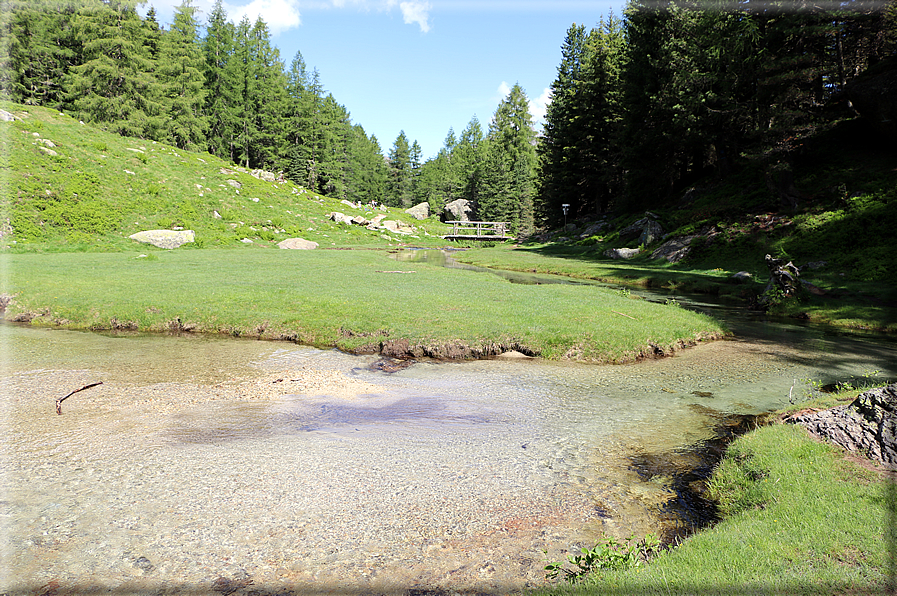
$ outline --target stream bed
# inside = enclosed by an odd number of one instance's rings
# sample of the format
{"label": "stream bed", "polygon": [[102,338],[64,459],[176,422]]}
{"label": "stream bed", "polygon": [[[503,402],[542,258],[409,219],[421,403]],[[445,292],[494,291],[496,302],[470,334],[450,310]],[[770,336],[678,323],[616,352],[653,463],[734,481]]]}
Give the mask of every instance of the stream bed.
{"label": "stream bed", "polygon": [[[781,407],[807,390],[806,379],[827,383],[870,375],[870,380],[897,379],[897,347],[891,341],[808,326],[738,319],[736,338],[699,345],[668,358],[624,366],[597,366],[515,359],[444,363],[423,361],[391,374],[377,369],[374,358],[281,343],[188,336],[105,335],[0,325],[3,421],[0,594],[53,594],[115,591],[124,594],[389,594],[510,593],[544,583],[544,565],[608,536],[679,535],[701,522],[682,496],[681,477],[700,463],[695,455],[735,419]],[[71,396],[56,415],[55,400],[98,380],[104,384]]]}

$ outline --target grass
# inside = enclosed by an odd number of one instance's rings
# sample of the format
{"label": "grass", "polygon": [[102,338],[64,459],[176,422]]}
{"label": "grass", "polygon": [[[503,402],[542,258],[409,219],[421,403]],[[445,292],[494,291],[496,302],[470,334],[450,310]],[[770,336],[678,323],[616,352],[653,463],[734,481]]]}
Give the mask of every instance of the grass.
{"label": "grass", "polygon": [[[208,153],[191,153],[160,143],[106,133],[53,110],[0,102],[0,107],[22,118],[13,122],[0,122],[0,133],[7,149],[0,156],[0,185],[9,226],[0,237],[0,249],[16,252],[59,252],[133,250],[135,243],[127,237],[140,230],[185,228],[196,231],[196,242],[183,248],[245,247],[244,238],[252,241],[251,247],[271,247],[285,238],[300,236],[326,247],[388,247],[410,242],[428,247],[445,244],[441,237],[449,228],[435,217],[418,222],[398,208],[375,212],[352,207],[289,182],[266,182]],[[376,213],[414,226],[414,234],[404,235],[332,222],[326,216],[333,211],[372,218]]]}
{"label": "grass", "polygon": [[600,287],[563,285],[511,285],[498,277],[418,263],[400,263],[377,251],[303,251],[219,250],[154,252],[145,259],[134,253],[7,254],[3,264],[12,271],[7,291],[16,297],[6,317],[19,313],[37,313],[31,324],[87,329],[180,330],[291,340],[315,346],[334,346],[348,351],[377,347],[381,341],[408,340],[411,345],[430,347],[461,345],[488,351],[496,344],[504,351],[513,348],[550,359],[569,359],[593,362],[625,362],[659,350],[667,352],[680,344],[725,333],[713,319],[672,305],[657,305]]}
{"label": "grass", "polygon": [[685,539],[681,544],[656,556],[645,566],[629,571],[607,571],[578,586],[558,586],[539,593],[544,594],[682,594],[696,595],[783,594],[861,594],[886,593],[895,570],[892,555],[897,542],[897,496],[893,482],[887,482],[882,472],[870,470],[844,459],[839,449],[812,439],[802,427],[777,423],[748,433],[733,442],[712,478],[709,491],[718,500],[725,519],[717,525]]}

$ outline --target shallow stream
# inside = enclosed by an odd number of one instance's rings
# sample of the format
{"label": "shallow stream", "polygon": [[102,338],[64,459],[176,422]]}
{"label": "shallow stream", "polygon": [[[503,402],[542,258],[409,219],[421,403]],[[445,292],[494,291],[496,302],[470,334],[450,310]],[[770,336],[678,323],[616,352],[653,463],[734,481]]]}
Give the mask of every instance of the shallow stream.
{"label": "shallow stream", "polygon": [[[673,535],[700,521],[682,491],[681,477],[700,463],[694,455],[738,415],[760,414],[802,396],[808,378],[826,383],[876,372],[875,380],[897,379],[897,345],[879,338],[746,317],[718,310],[738,333],[736,339],[714,342],[678,353],[675,357],[627,366],[590,366],[515,359],[451,363],[421,362],[391,375],[371,367],[376,359],[281,343],[185,336],[103,335],[0,325],[3,366],[2,532],[0,593],[71,593],[97,590],[130,593],[356,593],[373,594],[504,593],[543,583],[545,562],[564,559],[570,549],[593,544],[605,533],[621,538],[650,532]],[[56,415],[54,400],[97,380],[104,384],[73,395]]]}

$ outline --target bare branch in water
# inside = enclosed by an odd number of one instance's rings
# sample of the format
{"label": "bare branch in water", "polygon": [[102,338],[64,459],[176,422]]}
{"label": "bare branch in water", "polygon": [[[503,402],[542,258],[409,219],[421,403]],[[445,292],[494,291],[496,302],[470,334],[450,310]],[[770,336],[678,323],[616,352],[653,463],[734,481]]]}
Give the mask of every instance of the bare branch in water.
{"label": "bare branch in water", "polygon": [[103,384],[102,382],[96,382],[82,387],[57,400],[56,401],[56,414],[61,415],[62,413],[61,408],[61,404],[64,400],[78,392],[97,386]]}

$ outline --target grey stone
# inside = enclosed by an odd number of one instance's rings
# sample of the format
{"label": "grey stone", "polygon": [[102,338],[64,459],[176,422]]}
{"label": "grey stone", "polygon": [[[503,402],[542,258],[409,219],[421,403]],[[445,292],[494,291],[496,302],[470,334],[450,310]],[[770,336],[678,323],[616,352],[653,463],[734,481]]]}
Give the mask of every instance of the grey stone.
{"label": "grey stone", "polygon": [[355,225],[364,226],[370,225],[370,221],[365,218],[361,216],[356,216],[351,218],[351,223]]}
{"label": "grey stone", "polygon": [[382,221],[382,227],[386,229],[391,232],[401,234],[411,234],[413,231],[413,229],[400,221],[388,220]]}
{"label": "grey stone", "polygon": [[8,121],[6,122],[13,121],[19,119],[11,113],[5,110],[0,109],[0,121]]}
{"label": "grey stone", "polygon": [[604,255],[612,259],[629,259],[634,257],[639,254],[639,249],[633,248],[613,248],[605,251]]}
{"label": "grey stone", "polygon": [[227,184],[237,189],[243,188],[242,187],[242,183],[232,179],[228,179],[230,180],[227,180]]}
{"label": "grey stone", "polygon": [[186,243],[195,242],[195,233],[191,230],[173,231],[175,230],[149,230],[132,234],[129,238],[142,243],[151,244],[160,248],[169,249],[175,249]]}
{"label": "grey stone", "polygon": [[864,455],[891,469],[897,469],[897,383],[869,390],[859,395],[851,404],[824,411],[793,416],[786,421],[801,424],[813,435],[830,441],[850,451]]}
{"label": "grey stone", "polygon": [[275,182],[277,178],[274,173],[259,169],[255,169],[250,172],[251,175],[256,178],[265,181],[271,182]]}
{"label": "grey stone", "polygon": [[350,225],[353,223],[351,217],[340,212],[332,212],[327,216],[335,222]]}
{"label": "grey stone", "polygon": [[428,218],[430,214],[428,202],[422,202],[409,209],[405,210],[405,213],[410,215],[418,220],[423,220]]}
{"label": "grey stone", "polygon": [[277,244],[278,247],[282,249],[305,250],[312,250],[317,248],[319,244],[315,242],[306,240],[299,238],[291,238],[282,241]]}
{"label": "grey stone", "polygon": [[622,229],[619,233],[620,239],[625,241],[631,239],[638,238],[641,245],[648,245],[659,239],[664,233],[661,225],[649,216],[636,221]]}
{"label": "grey stone", "polygon": [[597,222],[589,225],[579,237],[583,239],[593,236],[602,230],[608,227],[608,222]]}
{"label": "grey stone", "polygon": [[469,201],[462,199],[458,199],[445,205],[442,216],[441,217],[442,221],[474,221],[476,216],[473,208]]}
{"label": "grey stone", "polygon": [[753,277],[751,273],[744,271],[740,271],[730,276],[735,280],[739,282],[747,282],[752,281]]}
{"label": "grey stone", "polygon": [[651,253],[651,259],[665,259],[669,262],[674,263],[680,261],[688,256],[690,249],[690,245],[695,236],[689,235],[669,239]]}
{"label": "grey stone", "polygon": [[658,222],[649,220],[643,227],[639,240],[640,244],[646,246],[651,245],[662,237],[664,233],[662,226]]}

